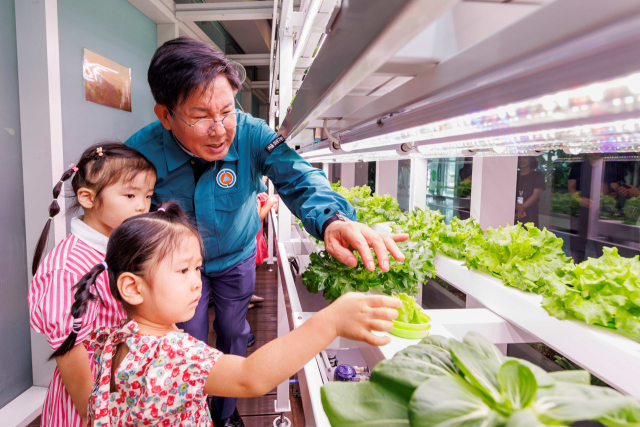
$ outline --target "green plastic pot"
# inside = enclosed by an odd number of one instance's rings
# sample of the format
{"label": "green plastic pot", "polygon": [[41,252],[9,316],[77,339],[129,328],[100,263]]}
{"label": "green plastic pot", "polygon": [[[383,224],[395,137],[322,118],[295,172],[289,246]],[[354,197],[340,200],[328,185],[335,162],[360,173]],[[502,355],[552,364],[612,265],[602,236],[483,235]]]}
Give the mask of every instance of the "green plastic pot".
{"label": "green plastic pot", "polygon": [[421,339],[427,336],[429,332],[430,326],[430,319],[425,313],[419,313],[419,318],[424,322],[419,324],[413,324],[402,322],[394,320],[394,327],[389,333],[402,338],[411,339]]}

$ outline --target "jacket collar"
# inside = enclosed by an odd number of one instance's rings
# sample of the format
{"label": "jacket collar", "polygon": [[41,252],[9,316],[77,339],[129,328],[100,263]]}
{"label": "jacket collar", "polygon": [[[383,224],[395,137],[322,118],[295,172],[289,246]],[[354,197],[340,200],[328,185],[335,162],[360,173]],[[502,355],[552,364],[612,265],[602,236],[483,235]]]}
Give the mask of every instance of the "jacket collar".
{"label": "jacket collar", "polygon": [[[184,164],[195,156],[177,141],[172,133],[166,129],[163,129],[163,146],[168,169],[169,172],[173,171]],[[227,154],[221,161],[237,161],[239,157],[236,146],[238,133],[236,133],[234,140],[230,146]]]}
{"label": "jacket collar", "polygon": [[106,255],[108,242],[108,238],[83,222],[82,217],[76,217],[71,220],[71,233],[86,244],[100,253]]}
{"label": "jacket collar", "polygon": [[168,169],[169,172],[173,171],[184,164],[191,159],[192,156],[178,144],[172,133],[165,128],[163,128],[163,146]]}

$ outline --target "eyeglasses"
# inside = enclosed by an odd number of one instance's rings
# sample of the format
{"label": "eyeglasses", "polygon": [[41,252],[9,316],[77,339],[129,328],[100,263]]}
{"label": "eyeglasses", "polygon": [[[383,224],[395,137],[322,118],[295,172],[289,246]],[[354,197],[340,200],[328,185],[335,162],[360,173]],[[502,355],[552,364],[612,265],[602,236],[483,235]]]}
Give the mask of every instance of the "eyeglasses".
{"label": "eyeglasses", "polygon": [[232,129],[236,128],[242,117],[245,114],[240,104],[238,102],[241,112],[233,112],[224,116],[221,120],[205,119],[199,120],[192,124],[187,123],[183,118],[176,114],[173,110],[169,108],[172,114],[179,118],[183,123],[192,128],[195,134],[199,136],[204,136],[208,135],[214,131],[217,123],[221,123],[225,129]]}

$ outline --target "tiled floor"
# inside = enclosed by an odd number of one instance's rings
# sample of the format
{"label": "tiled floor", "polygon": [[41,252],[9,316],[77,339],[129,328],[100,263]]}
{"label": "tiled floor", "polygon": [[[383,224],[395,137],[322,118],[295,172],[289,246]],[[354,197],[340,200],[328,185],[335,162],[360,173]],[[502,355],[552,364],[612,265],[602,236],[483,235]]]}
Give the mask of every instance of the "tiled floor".
{"label": "tiled floor", "polygon": [[[272,272],[267,271],[268,266],[264,264],[257,267],[256,278],[256,294],[265,298],[264,302],[257,304],[255,308],[250,309],[247,318],[252,328],[252,332],[256,337],[256,344],[247,350],[247,357],[263,345],[277,337],[277,277],[275,264]],[[274,412],[275,389],[268,394],[262,397],[238,400],[238,410],[244,421],[246,427],[268,427],[273,426],[274,419],[279,415]],[[301,427],[305,425],[301,399],[293,397],[291,386],[290,391],[290,399],[293,413],[284,413],[292,422],[294,427]],[[209,345],[215,346],[215,333],[210,326]],[[27,427],[40,427],[40,416],[39,418]],[[213,308],[210,308],[210,320],[214,321],[215,315]]]}

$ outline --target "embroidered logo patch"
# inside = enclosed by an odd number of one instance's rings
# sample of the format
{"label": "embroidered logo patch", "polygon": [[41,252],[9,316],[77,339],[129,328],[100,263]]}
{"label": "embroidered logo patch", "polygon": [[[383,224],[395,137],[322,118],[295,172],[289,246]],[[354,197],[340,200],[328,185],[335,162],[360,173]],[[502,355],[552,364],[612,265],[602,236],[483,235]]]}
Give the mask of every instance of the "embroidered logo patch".
{"label": "embroidered logo patch", "polygon": [[222,169],[218,174],[216,180],[219,186],[223,188],[229,188],[236,184],[236,175],[234,171],[230,169]]}
{"label": "embroidered logo patch", "polygon": [[286,138],[283,136],[278,136],[278,137],[268,144],[265,148],[269,153],[272,153],[277,146],[284,142]]}

